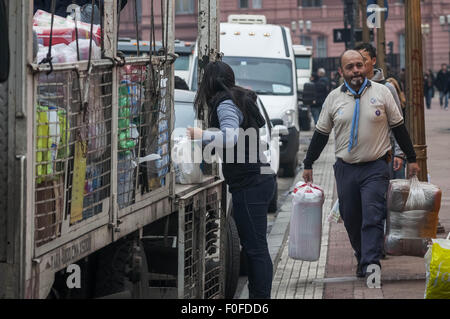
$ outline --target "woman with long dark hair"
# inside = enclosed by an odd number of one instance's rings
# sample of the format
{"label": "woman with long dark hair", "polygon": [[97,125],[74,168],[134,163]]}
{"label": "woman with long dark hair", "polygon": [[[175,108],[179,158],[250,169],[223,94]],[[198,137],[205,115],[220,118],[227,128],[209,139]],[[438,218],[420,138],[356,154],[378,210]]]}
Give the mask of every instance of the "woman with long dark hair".
{"label": "woman with long dark hair", "polygon": [[260,113],[256,103],[256,93],[236,85],[233,69],[224,62],[210,62],[205,68],[203,77],[196,98],[195,104],[201,107],[206,103],[208,107],[209,123],[212,130],[202,130],[198,128],[188,128],[188,136],[193,139],[202,139],[204,145],[212,143],[223,160],[222,169],[224,178],[232,195],[233,215],[236,222],[241,243],[248,259],[248,278],[249,298],[270,298],[273,272],[273,266],[270,256],[266,237],[267,233],[267,216],[269,204],[274,194],[276,177],[262,151],[259,135],[259,128],[265,124],[264,119]]}

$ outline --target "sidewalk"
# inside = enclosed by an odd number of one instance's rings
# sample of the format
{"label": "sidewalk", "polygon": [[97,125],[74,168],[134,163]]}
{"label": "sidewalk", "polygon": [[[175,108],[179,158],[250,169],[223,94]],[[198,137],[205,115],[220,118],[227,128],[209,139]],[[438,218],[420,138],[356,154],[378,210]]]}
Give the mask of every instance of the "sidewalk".
{"label": "sidewalk", "polygon": [[[330,223],[326,221],[327,214],[336,198],[335,183],[332,166],[334,162],[334,140],[330,135],[330,140],[319,158],[314,165],[314,183],[319,185],[324,189],[326,198],[323,208],[323,223],[320,261],[314,262],[307,262],[295,260],[288,257],[288,246],[289,220],[291,212],[291,195],[281,208],[269,237],[269,244],[274,262],[274,277],[272,289],[272,298],[279,299],[423,299],[425,286],[425,267],[423,258],[406,256],[389,256],[381,261],[382,267],[382,289],[373,289],[367,288],[365,280],[355,277],[356,261],[345,228],[342,224]],[[446,234],[438,234],[438,237],[444,237],[450,229],[450,164],[449,146],[450,142],[450,112],[440,109],[438,99],[434,98],[431,110],[425,110],[426,124],[426,138],[428,159],[427,164],[431,182],[441,187],[443,193],[439,217],[441,225],[445,228]],[[302,140],[300,147],[304,152],[307,147],[313,131],[308,132],[301,132]],[[302,169],[296,176],[292,188],[302,177]],[[273,247],[278,247],[278,251],[273,251]],[[278,244],[281,239],[283,244]]]}

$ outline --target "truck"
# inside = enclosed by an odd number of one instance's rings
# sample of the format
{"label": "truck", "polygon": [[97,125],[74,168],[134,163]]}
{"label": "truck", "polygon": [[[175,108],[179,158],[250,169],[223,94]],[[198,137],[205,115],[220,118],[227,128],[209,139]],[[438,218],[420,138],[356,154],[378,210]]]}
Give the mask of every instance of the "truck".
{"label": "truck", "polygon": [[[291,177],[295,175],[298,164],[299,134],[297,86],[297,79],[294,55],[290,30],[285,26],[268,24],[265,15],[229,15],[227,23],[220,23],[220,47],[224,62],[230,65],[235,74],[236,84],[252,90],[257,93],[265,107],[273,126],[281,125],[287,127],[288,134],[280,136],[280,147],[279,151],[280,165],[283,169],[284,176]],[[197,87],[197,70],[198,66],[194,63],[188,84],[191,89],[195,91]],[[199,54],[195,48],[194,55],[199,55],[199,61],[203,61],[204,50],[199,46]]]}
{"label": "truck", "polygon": [[[95,26],[41,11],[33,15],[33,0],[6,1],[7,24],[0,24],[1,34],[8,34],[10,66],[8,81],[0,84],[0,182],[0,298],[53,299],[78,298],[222,298],[232,296],[236,287],[227,287],[227,282],[236,280],[227,275],[226,261],[240,252],[230,248],[240,246],[228,236],[230,220],[224,194],[226,189],[215,164],[205,165],[205,177],[197,184],[177,184],[174,169],[171,134],[174,123],[174,1],[163,1],[165,39],[162,52],[145,56],[124,57],[117,54],[118,0],[101,1],[101,24]],[[203,19],[199,20],[199,38],[214,60],[218,49],[218,1],[200,0],[200,4]]]}
{"label": "truck", "polygon": [[310,80],[312,73],[312,46],[298,45],[293,45],[293,49],[295,58],[296,71],[297,81],[297,90],[299,93],[299,99],[301,99],[301,95],[303,90],[304,83],[310,82]]}

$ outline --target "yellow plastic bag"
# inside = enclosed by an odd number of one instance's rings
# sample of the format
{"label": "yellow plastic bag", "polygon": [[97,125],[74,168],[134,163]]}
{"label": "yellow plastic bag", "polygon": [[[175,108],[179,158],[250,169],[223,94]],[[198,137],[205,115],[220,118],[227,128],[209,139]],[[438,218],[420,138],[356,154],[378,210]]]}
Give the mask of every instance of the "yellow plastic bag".
{"label": "yellow plastic bag", "polygon": [[424,255],[426,266],[426,284],[425,299],[450,299],[450,232],[446,239],[432,239],[432,244],[429,248],[425,256]]}

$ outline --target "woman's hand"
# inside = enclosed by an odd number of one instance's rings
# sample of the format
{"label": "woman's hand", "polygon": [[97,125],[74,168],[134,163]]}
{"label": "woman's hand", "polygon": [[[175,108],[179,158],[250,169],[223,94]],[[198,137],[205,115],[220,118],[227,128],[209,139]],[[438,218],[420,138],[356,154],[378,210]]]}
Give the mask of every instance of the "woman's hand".
{"label": "woman's hand", "polygon": [[195,140],[202,139],[203,131],[202,129],[198,128],[196,128],[188,127],[186,132],[189,139]]}

